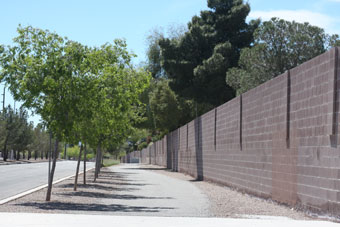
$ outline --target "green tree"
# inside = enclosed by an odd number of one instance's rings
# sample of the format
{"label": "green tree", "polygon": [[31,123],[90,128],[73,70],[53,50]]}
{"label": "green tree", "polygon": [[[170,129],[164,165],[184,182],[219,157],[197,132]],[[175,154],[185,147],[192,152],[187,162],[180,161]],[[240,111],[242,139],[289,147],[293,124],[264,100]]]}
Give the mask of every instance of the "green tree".
{"label": "green tree", "polygon": [[11,143],[11,147],[16,153],[16,159],[19,160],[20,156],[20,152],[23,152],[28,151],[28,157],[27,155],[28,161],[31,157],[31,153],[30,146],[32,142],[33,144],[33,122],[29,123],[28,120],[28,115],[27,111],[20,107],[19,112],[15,112],[16,117],[14,118],[16,122],[15,132],[11,133],[12,137],[14,138]]}
{"label": "green tree", "polygon": [[[185,34],[188,30],[186,26],[182,25],[173,24],[166,29],[159,27],[152,29],[148,34],[146,42],[147,46],[146,56],[147,58],[144,68],[150,72],[153,77],[153,79],[148,89],[146,89],[140,97],[141,102],[145,105],[145,111],[144,120],[138,125],[136,127],[150,130],[149,136],[167,132],[168,131],[174,129],[174,126],[159,128],[159,121],[162,116],[155,116],[156,112],[159,114],[161,109],[172,104],[169,102],[178,102],[177,111],[184,109],[188,112],[179,113],[173,116],[172,123],[170,122],[167,124],[178,125],[176,122],[186,122],[192,119],[192,110],[188,110],[188,105],[191,101],[177,96],[171,89],[168,84],[167,75],[161,64],[161,48],[159,44],[160,41],[166,38],[179,41]],[[163,99],[158,101],[154,94],[157,92]],[[151,106],[150,97],[153,96],[153,106]],[[143,147],[148,143],[144,140],[144,144],[138,147]],[[163,107],[158,108],[158,104]],[[163,87],[165,91],[161,91]]]}
{"label": "green tree", "polygon": [[[138,145],[142,143],[147,141],[147,137],[151,134],[147,129],[135,128],[134,128],[128,138],[127,141],[129,149],[127,150],[130,152],[134,151],[138,149]],[[116,150],[119,150],[119,146],[117,146],[116,145]],[[111,150],[115,150],[115,149],[111,149]]]}
{"label": "green tree", "polygon": [[254,21],[246,24],[246,18],[250,10],[249,4],[245,3],[241,0],[208,0],[208,6],[211,10],[201,11],[200,16],[194,16],[188,26],[188,32],[178,40],[174,39],[164,39],[160,40],[159,44],[161,48],[162,66],[170,79],[171,79],[170,86],[176,93],[183,97],[196,100],[196,102],[209,104],[207,106],[216,106],[234,97],[235,93],[231,87],[225,84],[225,74],[229,68],[237,66],[241,48],[248,47],[253,40],[253,32],[257,26],[258,22]]}
{"label": "green tree", "polygon": [[170,88],[167,80],[161,80],[157,82],[157,85],[151,93],[149,94],[150,98],[150,107],[154,117],[156,129],[162,132],[167,132],[175,129],[178,127],[180,111],[179,103],[177,99],[176,95]]}
{"label": "green tree", "polygon": [[13,94],[15,99],[22,101],[24,107],[31,109],[40,115],[49,131],[53,133],[55,140],[53,156],[53,162],[48,184],[49,185],[46,197],[47,202],[50,200],[53,179],[59,148],[58,150],[59,141],[71,137],[74,133],[74,126],[79,114],[80,98],[75,94],[80,85],[81,78],[73,64],[78,55],[74,47],[73,43],[55,33],[52,33],[47,30],[38,29],[30,26],[26,27],[19,26],[18,31],[18,35],[14,40],[15,46],[7,48],[2,58],[1,65],[3,69],[1,75],[9,85],[9,89]]}
{"label": "green tree", "polygon": [[20,152],[29,151],[29,146],[32,142],[33,135],[32,133],[33,127],[32,123],[28,123],[27,118],[27,111],[23,110],[21,107],[19,111],[14,111],[11,106],[7,106],[2,112],[0,120],[1,124],[0,135],[0,143],[3,148],[3,155],[4,161],[7,161],[8,155],[8,150],[13,150],[15,159],[19,160],[20,156]]}
{"label": "green tree", "polygon": [[13,146],[17,140],[20,128],[20,121],[18,116],[15,112],[11,107],[12,106],[8,106],[2,111],[1,118],[1,123],[0,136],[1,140],[0,140],[2,148],[2,152],[3,160],[7,162],[8,156],[8,150],[9,150],[14,147]]}
{"label": "green tree", "polygon": [[283,73],[287,70],[292,68],[314,57],[323,53],[332,46],[337,45],[339,38],[336,34],[331,36],[325,33],[323,29],[306,23],[291,22],[276,18],[270,20],[261,24],[254,34],[255,41],[252,47],[242,49],[239,63],[239,67],[235,67],[229,70],[226,75],[226,82],[236,90],[238,95],[247,91],[252,88],[257,86],[262,83]]}
{"label": "green tree", "polygon": [[34,158],[37,159],[40,155],[41,160],[42,159],[45,157],[47,160],[47,156],[49,148],[49,136],[47,132],[45,130],[42,124],[38,124],[33,130],[33,140],[31,144],[29,149],[33,151],[34,153]]}
{"label": "green tree", "polygon": [[147,129],[150,131],[149,136],[153,135],[153,136],[161,134],[163,135],[168,132],[180,126],[185,124],[191,120],[195,117],[195,103],[191,100],[186,99],[178,96],[174,92],[169,86],[169,80],[163,78],[153,79],[148,89],[144,91],[142,95],[141,100],[145,105],[145,114],[142,123],[135,127]]}
{"label": "green tree", "polygon": [[164,70],[161,65],[161,49],[159,43],[159,41],[165,38],[168,38],[174,40],[178,40],[182,37],[184,36],[185,32],[187,32],[187,28],[183,25],[178,25],[174,24],[170,26],[166,29],[166,31],[161,27],[157,27],[151,30],[147,36],[146,41],[147,47],[146,54],[147,60],[145,68],[150,72],[151,72],[152,77],[156,79],[161,78],[167,78],[167,76]]}
{"label": "green tree", "polygon": [[92,97],[93,102],[88,107],[94,111],[91,119],[87,121],[87,125],[88,131],[91,136],[88,141],[89,145],[97,148],[95,179],[99,176],[100,162],[102,158],[102,149],[107,148],[113,144],[118,144],[124,141],[128,136],[131,131],[134,124],[139,121],[140,111],[139,104],[139,96],[149,84],[150,75],[143,70],[137,70],[132,67],[131,62],[132,55],[127,51],[125,41],[120,40],[116,40],[115,45],[107,44],[97,49],[93,50],[88,57],[92,64],[90,73],[97,75],[94,86],[91,87],[95,91]]}
{"label": "green tree", "polygon": [[0,75],[8,84],[15,99],[23,102],[23,106],[32,109],[41,116],[48,130],[53,133],[55,140],[52,169],[50,174],[46,200],[50,201],[54,173],[59,150],[59,142],[63,140],[76,142],[84,140],[94,147],[98,146],[96,176],[97,178],[101,157],[101,148],[107,147],[109,143],[119,143],[127,136],[134,122],[138,120],[139,112],[138,97],[149,84],[149,74],[142,70],[135,70],[131,63],[132,55],[127,51],[126,42],[117,39],[114,44],[106,44],[98,48],[88,48],[76,42],[70,41],[46,30],[29,27],[18,27],[19,36],[14,39],[15,45],[6,49],[1,55],[1,65],[3,69]]}
{"label": "green tree", "polygon": [[161,78],[167,76],[165,75],[164,74],[164,70],[162,70],[161,63],[160,48],[158,42],[159,40],[164,38],[164,34],[162,30],[154,28],[147,37],[147,48],[146,55],[147,57],[146,68],[151,74],[153,78]]}

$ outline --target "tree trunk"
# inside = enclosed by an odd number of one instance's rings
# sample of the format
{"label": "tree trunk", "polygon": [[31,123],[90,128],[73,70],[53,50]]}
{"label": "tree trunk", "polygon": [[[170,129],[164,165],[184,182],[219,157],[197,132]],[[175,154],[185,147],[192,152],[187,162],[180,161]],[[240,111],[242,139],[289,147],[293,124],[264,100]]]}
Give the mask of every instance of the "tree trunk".
{"label": "tree trunk", "polygon": [[102,151],[100,147],[99,157],[98,170],[97,178],[98,177],[99,177],[100,172],[101,168],[102,158]]}
{"label": "tree trunk", "polygon": [[56,166],[57,159],[58,155],[58,144],[59,142],[57,138],[55,141],[55,146],[53,154],[54,154],[53,157],[52,169],[51,170],[48,184],[48,188],[46,196],[46,201],[50,201],[51,197],[52,186],[54,174]]}
{"label": "tree trunk", "polygon": [[83,146],[83,144],[81,144],[79,153],[77,165],[75,179],[74,186],[73,190],[74,189],[75,192],[77,189],[77,185],[79,170],[81,158]]}
{"label": "tree trunk", "polygon": [[100,171],[101,173],[102,161],[103,161],[102,150],[100,149],[99,157],[100,159],[99,158],[100,162],[98,164],[98,174],[97,174],[99,178]]}
{"label": "tree trunk", "polygon": [[20,158],[20,152],[18,151],[16,151],[16,160],[19,160]]}
{"label": "tree trunk", "polygon": [[94,183],[96,180],[97,173],[98,163],[98,158],[99,150],[99,146],[97,147],[96,156],[95,168],[94,175]]}
{"label": "tree trunk", "polygon": [[96,160],[95,169],[94,180],[95,182],[98,177],[99,175],[99,170],[101,162],[101,154],[100,156],[101,150],[101,145],[98,145],[97,149]]}
{"label": "tree trunk", "polygon": [[99,155],[100,159],[98,171],[98,176],[100,173],[103,162],[103,156],[101,148],[100,151]]}
{"label": "tree trunk", "polygon": [[67,145],[65,142],[64,151],[64,160],[68,159],[66,158],[67,154]]}
{"label": "tree trunk", "polygon": [[86,185],[86,160],[87,162],[86,157],[86,144],[85,142],[84,153],[84,163],[83,178],[83,184]]}
{"label": "tree trunk", "polygon": [[27,158],[29,161],[31,157],[31,151],[28,151]]}
{"label": "tree trunk", "polygon": [[37,150],[34,150],[34,158],[36,161],[38,157],[38,153]]}
{"label": "tree trunk", "polygon": [[7,152],[7,146],[8,138],[7,136],[4,143],[3,156],[3,161],[7,161],[8,156],[6,155],[8,155]]}

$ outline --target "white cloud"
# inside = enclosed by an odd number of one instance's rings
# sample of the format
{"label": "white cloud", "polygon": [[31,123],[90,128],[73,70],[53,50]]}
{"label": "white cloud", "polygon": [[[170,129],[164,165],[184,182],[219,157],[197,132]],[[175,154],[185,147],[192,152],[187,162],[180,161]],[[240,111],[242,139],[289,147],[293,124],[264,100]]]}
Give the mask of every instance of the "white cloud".
{"label": "white cloud", "polygon": [[[339,19],[333,18],[327,15],[321,13],[309,11],[307,10],[274,10],[272,11],[251,11],[249,15],[250,19],[260,18],[264,21],[266,21],[272,18],[273,17],[277,17],[286,20],[291,21],[295,20],[294,21],[302,23],[305,22],[309,22],[310,24],[326,29],[324,30],[328,33],[334,34],[335,33],[339,34],[340,33],[339,28]],[[336,1],[340,2],[340,0],[333,0],[331,1]]]}

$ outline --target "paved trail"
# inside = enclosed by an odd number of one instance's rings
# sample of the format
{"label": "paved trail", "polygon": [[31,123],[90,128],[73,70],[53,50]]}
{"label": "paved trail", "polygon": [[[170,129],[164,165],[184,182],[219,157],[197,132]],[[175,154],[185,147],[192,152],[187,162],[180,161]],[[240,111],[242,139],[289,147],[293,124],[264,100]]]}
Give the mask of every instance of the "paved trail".
{"label": "paved trail", "polygon": [[[7,198],[20,193],[42,185],[47,184],[48,162],[44,162],[40,163],[21,164],[5,165],[0,165],[0,200]],[[61,161],[57,163],[54,180],[56,180],[75,174],[76,165],[76,161]],[[89,162],[86,168],[90,168],[94,166],[94,163]]]}
{"label": "paved trail", "polygon": [[[194,185],[190,182],[174,178],[161,174],[159,174],[155,171],[150,171],[134,164],[129,164],[125,165],[120,165],[112,167],[111,168],[117,178],[121,180],[121,184],[125,185],[124,189],[116,192],[118,194],[117,199],[109,200],[103,200],[103,202],[118,204],[122,206],[137,207],[143,207],[144,209],[137,212],[128,212],[129,215],[183,216],[191,217],[198,216],[210,216],[208,198]],[[126,212],[119,213],[119,209],[116,214],[121,215],[127,214]],[[128,199],[122,199],[119,195],[123,196]]]}

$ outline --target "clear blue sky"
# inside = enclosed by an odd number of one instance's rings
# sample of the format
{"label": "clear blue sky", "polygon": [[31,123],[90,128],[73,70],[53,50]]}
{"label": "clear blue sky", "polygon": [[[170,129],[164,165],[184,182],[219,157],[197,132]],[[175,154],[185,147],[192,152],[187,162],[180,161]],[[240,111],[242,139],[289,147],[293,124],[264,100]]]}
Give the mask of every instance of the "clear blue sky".
{"label": "clear blue sky", "polygon": [[[98,46],[107,42],[111,42],[116,38],[125,38],[128,44],[128,48],[139,56],[133,61],[136,63],[145,60],[145,39],[149,31],[154,28],[160,26],[165,28],[172,24],[186,24],[194,15],[198,15],[201,10],[207,9],[206,0],[98,0],[94,1],[84,0],[58,0],[54,1],[44,0],[0,0],[0,44],[4,44],[8,45],[12,44],[12,38],[16,36],[16,29],[19,23],[25,26],[29,25],[44,29],[48,29],[68,38],[92,46]],[[307,21],[314,25],[322,27],[329,33],[340,33],[340,0],[287,0],[283,1],[269,0],[250,0],[251,12],[248,19],[260,17],[265,21],[274,16],[289,20],[295,20],[301,22]],[[6,98],[6,105],[14,103],[12,98]],[[37,122],[38,116],[31,119]],[[2,94],[2,86],[0,90]]]}

